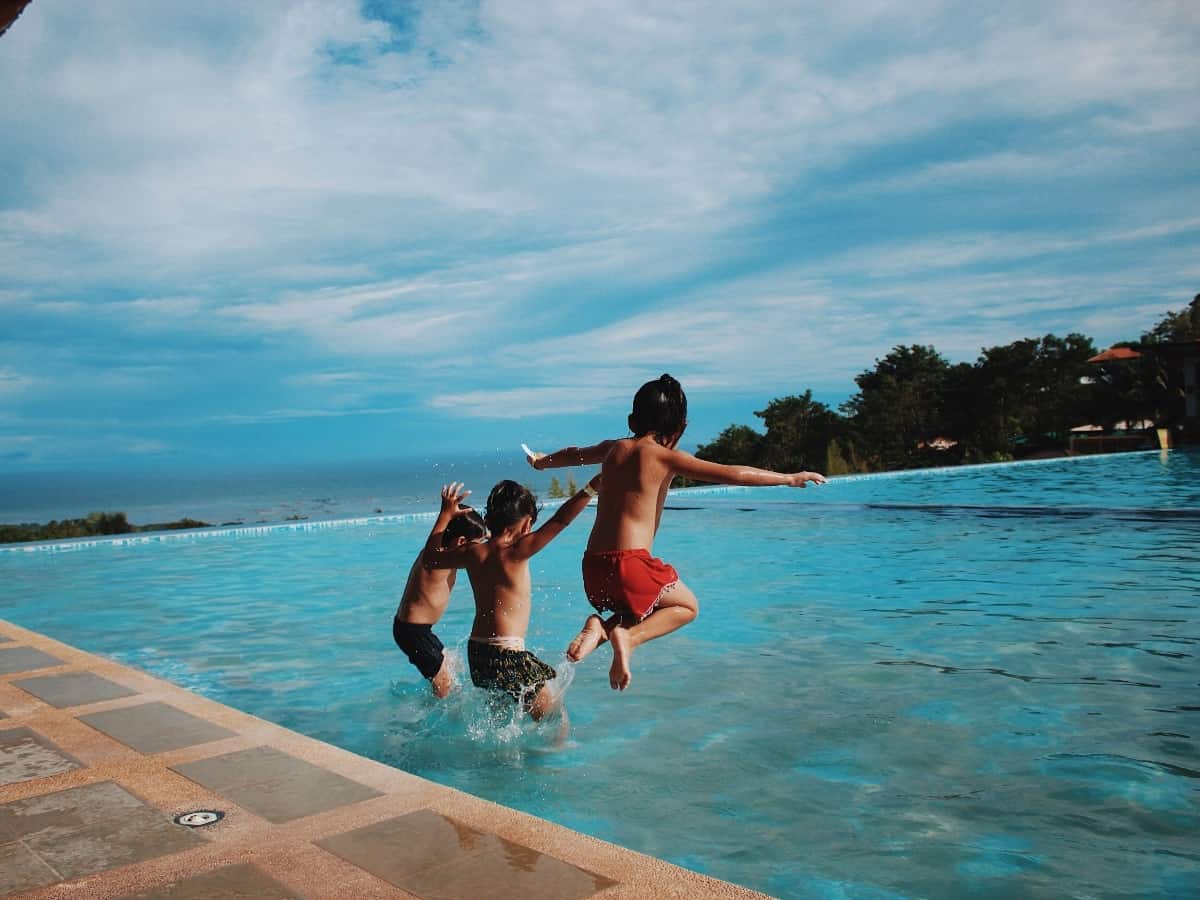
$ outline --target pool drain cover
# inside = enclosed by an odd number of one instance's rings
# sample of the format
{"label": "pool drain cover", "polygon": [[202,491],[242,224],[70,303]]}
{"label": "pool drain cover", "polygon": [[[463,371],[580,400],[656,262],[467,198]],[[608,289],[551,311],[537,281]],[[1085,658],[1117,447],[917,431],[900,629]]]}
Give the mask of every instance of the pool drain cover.
{"label": "pool drain cover", "polygon": [[193,828],[214,824],[224,818],[224,812],[216,810],[198,810],[190,812],[183,813],[175,817],[173,821],[177,824]]}

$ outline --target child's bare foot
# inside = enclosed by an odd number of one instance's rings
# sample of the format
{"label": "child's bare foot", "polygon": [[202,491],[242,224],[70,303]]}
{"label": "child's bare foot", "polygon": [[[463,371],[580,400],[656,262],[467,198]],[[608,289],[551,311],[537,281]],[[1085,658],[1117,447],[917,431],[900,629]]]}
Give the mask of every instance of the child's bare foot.
{"label": "child's bare foot", "polygon": [[577,636],[569,645],[566,652],[567,658],[574,662],[579,662],[591,653],[606,638],[602,620],[597,615],[593,614],[588,616],[583,628]]}
{"label": "child's bare foot", "polygon": [[627,629],[618,625],[611,629],[608,636],[612,646],[613,660],[610,670],[610,685],[612,689],[624,691],[631,681],[631,671],[629,667],[629,661],[633,649],[630,635]]}

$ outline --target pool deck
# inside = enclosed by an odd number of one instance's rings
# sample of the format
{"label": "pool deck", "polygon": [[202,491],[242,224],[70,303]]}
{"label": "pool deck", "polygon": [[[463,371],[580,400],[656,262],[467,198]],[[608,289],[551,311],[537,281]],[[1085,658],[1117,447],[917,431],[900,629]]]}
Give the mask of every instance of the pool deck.
{"label": "pool deck", "polygon": [[[168,682],[0,620],[0,896],[16,898],[341,898],[562,898],[744,898],[765,896],[701,875],[369,760],[201,697]],[[223,819],[195,828],[173,822],[177,815],[200,810],[220,811]]]}

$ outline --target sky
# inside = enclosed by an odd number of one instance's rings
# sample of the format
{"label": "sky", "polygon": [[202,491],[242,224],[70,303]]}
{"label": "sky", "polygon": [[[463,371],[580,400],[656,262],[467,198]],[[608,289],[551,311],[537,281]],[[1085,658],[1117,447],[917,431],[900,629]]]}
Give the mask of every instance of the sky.
{"label": "sky", "polygon": [[898,344],[931,344],[952,361],[974,361],[981,348],[1047,333],[1084,332],[1100,346],[1136,337],[1200,290],[1200,4],[1189,2],[942,3],[619,0],[556,2],[278,2],[34,0],[0,43],[0,468],[156,466],[415,457],[530,445],[545,448],[621,435],[635,388],[664,371],[679,377],[690,397],[690,440],[707,441],[731,423],[752,424],[769,399],[806,390],[834,406],[855,391],[854,377]]}

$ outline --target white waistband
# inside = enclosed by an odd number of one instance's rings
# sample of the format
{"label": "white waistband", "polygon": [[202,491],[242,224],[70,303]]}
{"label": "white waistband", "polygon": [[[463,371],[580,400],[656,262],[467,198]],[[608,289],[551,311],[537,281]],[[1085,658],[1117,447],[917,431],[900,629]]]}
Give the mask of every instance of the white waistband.
{"label": "white waistband", "polygon": [[525,641],[523,637],[517,636],[495,636],[483,638],[471,636],[470,641],[477,643],[515,651],[525,651]]}

